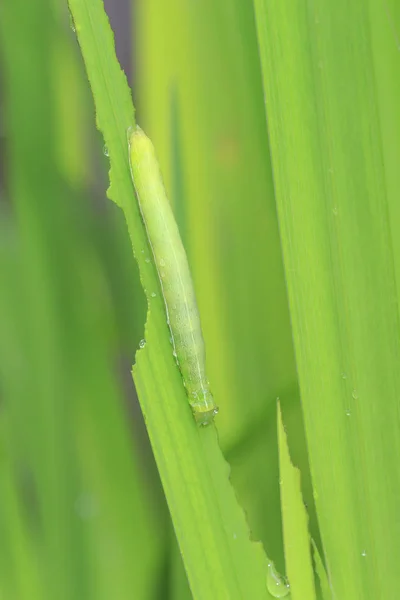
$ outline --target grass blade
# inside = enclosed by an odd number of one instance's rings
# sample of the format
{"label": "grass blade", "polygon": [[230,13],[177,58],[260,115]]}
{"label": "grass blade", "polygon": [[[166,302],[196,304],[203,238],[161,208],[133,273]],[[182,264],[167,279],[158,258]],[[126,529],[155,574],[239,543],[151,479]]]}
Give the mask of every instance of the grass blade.
{"label": "grass blade", "polygon": [[319,551],[317,546],[312,539],[312,544],[314,561],[316,574],[317,574],[321,591],[322,600],[332,600],[332,596],[326,571]]}
{"label": "grass blade", "polygon": [[[398,516],[400,440],[399,419],[400,380],[399,375],[400,334],[392,239],[397,237],[389,216],[396,189],[386,187],[383,136],[379,117],[380,103],[377,87],[381,73],[373,60],[371,38],[376,32],[368,10],[376,3],[318,2],[289,5],[271,0],[255,0],[276,193],[296,353],[317,510],[329,576],[334,596],[343,600],[397,596],[400,592],[400,579],[395,577],[400,549],[400,524]],[[394,111],[390,116],[397,125],[399,117]],[[386,52],[389,64],[394,54]]]}
{"label": "grass blade", "polygon": [[[280,510],[275,398],[280,395],[285,411],[290,402],[295,421],[300,408],[297,395],[292,398],[285,391],[295,386],[296,376],[271,174],[253,13],[251,3],[235,0],[209,0],[189,4],[184,0],[165,2],[139,2],[135,22],[137,44],[134,57],[138,64],[139,85],[135,95],[140,103],[142,119],[156,146],[168,189],[182,229],[195,284],[206,345],[210,383],[221,408],[216,423],[222,448],[231,448],[247,436],[250,443],[242,446],[232,461],[232,480],[240,502],[244,507],[254,538],[263,540],[267,552],[281,570],[284,564]],[[174,36],[165,36],[165,30],[174,30]],[[184,193],[184,211],[181,205],[182,189]]]}
{"label": "grass blade", "polygon": [[291,596],[292,600],[315,600],[315,593],[314,576],[312,567],[310,538],[308,530],[308,516],[302,498],[299,470],[292,465],[285,431],[283,426],[281,409],[278,404],[277,420],[280,466],[280,482],[283,528],[284,538],[285,560],[287,572],[290,583]]}
{"label": "grass blade", "polygon": [[[56,73],[59,44],[73,36],[53,15],[53,1],[41,0],[26,7],[22,1],[0,5],[0,39],[4,72],[5,130],[8,165],[6,203],[2,204],[0,246],[0,372],[4,434],[4,456],[0,480],[3,502],[1,517],[3,560],[5,597],[38,600],[49,597],[67,600],[86,598],[125,598],[128,592],[143,599],[152,597],[163,539],[158,519],[154,518],[133,456],[131,432],[110,356],[115,352],[114,317],[103,275],[87,226],[88,214],[60,174],[60,165],[65,176],[76,185],[80,181],[82,170],[90,171],[82,153],[78,172],[74,161],[64,160],[73,143],[64,139],[56,125],[56,100],[71,93],[70,79],[64,71],[64,89],[59,91],[60,73]],[[69,123],[69,137],[74,127]]]}
{"label": "grass blade", "polygon": [[260,544],[251,544],[246,523],[229,481],[229,469],[220,452],[214,426],[200,429],[195,425],[171,350],[164,306],[154,265],[146,260],[151,254],[134,196],[128,163],[127,129],[133,124],[133,109],[127,84],[116,60],[111,32],[101,2],[97,0],[70,0],[70,6],[95,100],[98,127],[103,132],[111,163],[109,196],[124,210],[135,255],[138,261],[149,307],[145,331],[145,347],[137,352],[134,376],[142,408],[188,575],[193,595],[199,598],[269,598],[266,583],[267,561]]}

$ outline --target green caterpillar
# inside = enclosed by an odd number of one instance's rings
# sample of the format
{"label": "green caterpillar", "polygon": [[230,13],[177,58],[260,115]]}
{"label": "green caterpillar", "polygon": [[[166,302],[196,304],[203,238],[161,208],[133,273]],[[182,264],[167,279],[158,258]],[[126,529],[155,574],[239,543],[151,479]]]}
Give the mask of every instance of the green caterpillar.
{"label": "green caterpillar", "polygon": [[196,422],[203,426],[210,424],[218,410],[211,393],[205,371],[205,351],[195,294],[186,254],[172,210],[167,198],[153,144],[140,128],[136,127],[128,132],[129,138],[129,156],[131,173],[140,209],[157,270],[165,304],[167,321],[171,334],[174,354],[181,373],[186,391]]}

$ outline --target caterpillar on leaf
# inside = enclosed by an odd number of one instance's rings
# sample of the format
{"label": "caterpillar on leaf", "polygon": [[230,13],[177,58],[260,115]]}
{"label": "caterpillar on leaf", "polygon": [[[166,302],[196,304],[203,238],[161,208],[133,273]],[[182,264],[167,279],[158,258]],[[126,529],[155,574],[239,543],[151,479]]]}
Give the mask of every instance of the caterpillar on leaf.
{"label": "caterpillar on leaf", "polygon": [[186,254],[170,204],[167,198],[153,144],[140,128],[137,127],[129,131],[129,159],[132,178],[139,206],[156,267],[165,305],[166,317],[172,338],[173,352],[180,370],[190,405],[196,422],[203,426],[210,424],[218,410],[209,387],[205,371],[205,350],[195,292]]}

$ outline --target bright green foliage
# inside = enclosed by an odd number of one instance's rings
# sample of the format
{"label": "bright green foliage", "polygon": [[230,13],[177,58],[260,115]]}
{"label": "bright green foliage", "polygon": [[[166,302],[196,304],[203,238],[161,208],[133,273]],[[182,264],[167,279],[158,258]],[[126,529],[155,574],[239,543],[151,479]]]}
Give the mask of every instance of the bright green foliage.
{"label": "bright green foliage", "polygon": [[[137,90],[140,100],[142,126],[155,145],[170,201],[173,205],[188,255],[198,301],[206,349],[207,371],[212,391],[220,411],[215,420],[222,448],[231,449],[232,480],[240,502],[245,507],[253,538],[263,540],[268,555],[273,557],[279,570],[284,569],[279,497],[275,402],[278,395],[298,426],[291,432],[299,441],[302,435],[295,372],[275,210],[255,27],[251,3],[240,0],[206,0],[201,2],[145,0],[139,3],[134,22],[138,32],[134,55],[139,64]],[[304,468],[304,481],[308,481],[304,451],[297,463]],[[306,501],[312,505],[310,485]]]}
{"label": "bright green foliage", "polygon": [[[243,598],[248,594],[258,598],[270,598],[266,586],[267,562],[260,545],[249,542],[249,532],[229,481],[229,468],[222,457],[218,445],[214,425],[200,429],[194,422],[176,366],[174,379],[169,379],[170,364],[160,361],[160,347],[156,346],[160,324],[153,316],[146,324],[147,347],[137,352],[134,376],[156,459],[160,472],[192,592],[195,598]],[[168,358],[169,342],[167,338],[161,347]]]}
{"label": "bright green foliage", "polygon": [[280,464],[280,483],[282,514],[286,568],[289,580],[292,600],[316,600],[314,578],[311,556],[311,550],[310,537],[308,531],[308,516],[302,499],[299,470],[292,465],[286,435],[283,424],[280,406],[278,406],[278,418],[277,422]]}
{"label": "bright green foliage", "polygon": [[315,571],[317,575],[321,591],[321,596],[322,600],[332,600],[332,595],[327,575],[326,570],[316,543],[312,539],[312,545],[314,562],[315,566]]}
{"label": "bright green foliage", "polygon": [[266,585],[267,561],[261,546],[250,541],[246,523],[229,481],[229,469],[221,454],[213,426],[200,430],[194,422],[187,401],[181,376],[173,358],[163,299],[154,262],[146,260],[152,255],[140,215],[129,170],[128,157],[128,144],[129,116],[133,117],[133,109],[129,109],[129,91],[116,59],[111,36],[101,2],[97,0],[70,0],[70,6],[95,100],[98,127],[103,132],[111,163],[109,196],[124,210],[135,255],[138,259],[142,282],[149,300],[149,306],[142,349],[137,352],[134,377],[141,405],[191,587],[194,596],[200,598],[270,598]]}
{"label": "bright green foliage", "polygon": [[[213,426],[203,429],[196,427],[172,352],[160,284],[134,193],[129,169],[127,131],[136,123],[130,89],[115,56],[113,35],[101,0],[70,0],[72,17],[65,1],[0,1],[0,162],[0,596],[6,600],[187,600],[194,598],[361,600],[399,597],[398,453],[399,339],[397,287],[400,275],[400,170],[397,165],[400,154],[400,4],[394,0],[283,2],[272,0],[138,0],[132,2],[133,67],[129,75],[143,128],[154,143],[168,194],[188,256],[204,335],[210,388],[220,409]],[[126,69],[127,2],[108,2],[118,52]],[[284,415],[277,432],[277,396]],[[141,406],[136,401],[131,371],[135,359],[134,375]],[[110,168],[110,202],[104,198]],[[284,561],[292,592],[286,587]]]}
{"label": "bright green foliage", "polygon": [[400,546],[400,522],[398,518],[400,439],[398,418],[400,390],[399,364],[400,334],[395,266],[396,217],[391,214],[398,197],[392,160],[399,143],[389,136],[388,122],[398,130],[400,120],[393,104],[385,100],[384,89],[389,90],[388,71],[399,85],[400,67],[390,8],[379,2],[346,2],[283,3],[273,0],[256,0],[256,9],[273,169],[297,363],[318,518],[332,593],[339,600],[396,597],[400,595],[400,578],[396,575]]}
{"label": "bright green foliage", "polygon": [[[155,489],[146,488],[132,443],[129,421],[113,366],[120,360],[115,350],[116,331],[114,311],[103,266],[89,224],[95,218],[76,191],[84,172],[90,173],[90,164],[83,152],[76,160],[86,162],[77,169],[75,160],[67,160],[68,149],[83,148],[88,129],[80,130],[78,125],[91,120],[87,105],[80,105],[76,120],[70,117],[67,136],[61,143],[59,99],[82,87],[83,79],[78,66],[75,41],[65,21],[61,22],[50,1],[0,3],[0,40],[4,109],[4,137],[7,195],[1,205],[0,266],[0,378],[1,382],[0,473],[0,525],[2,542],[0,552],[0,592],[6,600],[39,600],[126,599],[128,589],[134,598],[151,598],[154,592],[154,574],[160,572],[163,539],[162,520],[150,500],[156,497]],[[124,253],[112,215],[107,226],[114,254]],[[63,42],[76,69],[59,73],[66,61],[57,62]],[[132,292],[122,264],[118,264],[119,276],[132,306]],[[135,325],[127,321],[126,328],[132,332]],[[104,235],[103,252],[109,253]]]}

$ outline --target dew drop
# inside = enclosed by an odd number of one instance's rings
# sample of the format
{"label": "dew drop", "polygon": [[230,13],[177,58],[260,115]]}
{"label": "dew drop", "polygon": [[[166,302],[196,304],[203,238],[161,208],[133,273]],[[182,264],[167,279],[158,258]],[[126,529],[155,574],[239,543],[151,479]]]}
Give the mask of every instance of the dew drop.
{"label": "dew drop", "polygon": [[349,417],[351,416],[351,412],[350,409],[347,409],[345,412],[346,416]]}
{"label": "dew drop", "polygon": [[148,258],[145,258],[145,262],[148,263],[152,262],[151,261],[150,258],[146,257]]}
{"label": "dew drop", "polygon": [[76,29],[73,17],[71,12],[69,12],[69,21],[71,30],[75,33],[76,31]]}
{"label": "dew drop", "polygon": [[276,569],[273,562],[268,563],[267,582],[267,588],[271,595],[275,598],[283,598],[287,596],[290,592],[290,587],[286,579],[279,574]]}
{"label": "dew drop", "polygon": [[149,295],[151,295],[151,297],[155,298],[157,295],[155,292],[153,292]]}
{"label": "dew drop", "polygon": [[109,151],[107,146],[105,145],[104,144],[103,150],[103,154],[107,157],[109,157]]}
{"label": "dew drop", "polygon": [[161,267],[164,267],[166,264],[164,259],[160,259],[159,263]]}
{"label": "dew drop", "polygon": [[341,375],[342,379],[345,380],[347,379],[347,375],[344,371]]}
{"label": "dew drop", "polygon": [[233,539],[237,540],[235,539],[237,539],[237,535],[235,532],[233,535]]}
{"label": "dew drop", "polygon": [[356,389],[353,389],[352,394],[353,399],[357,400],[359,397]]}
{"label": "dew drop", "polygon": [[363,550],[361,554],[362,557],[366,557],[367,555],[367,554],[366,550]]}
{"label": "dew drop", "polygon": [[141,339],[143,340],[140,340],[139,345],[140,348],[144,348],[146,344],[146,340],[145,339]]}
{"label": "dew drop", "polygon": [[166,275],[164,271],[161,271],[160,274],[161,278],[165,278],[165,274]]}
{"label": "dew drop", "polygon": [[335,206],[332,211],[334,216],[337,216],[338,214],[338,208]]}

